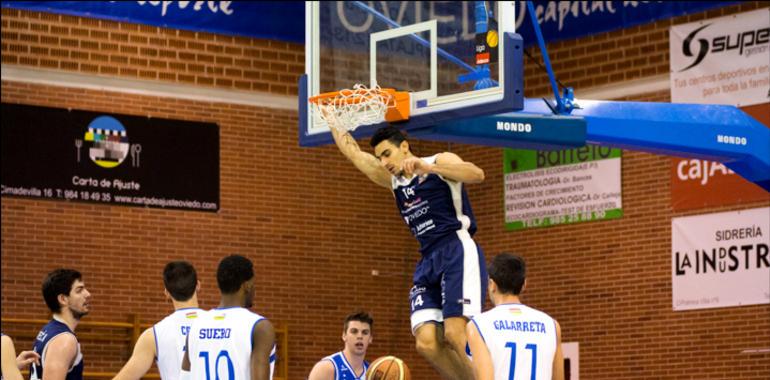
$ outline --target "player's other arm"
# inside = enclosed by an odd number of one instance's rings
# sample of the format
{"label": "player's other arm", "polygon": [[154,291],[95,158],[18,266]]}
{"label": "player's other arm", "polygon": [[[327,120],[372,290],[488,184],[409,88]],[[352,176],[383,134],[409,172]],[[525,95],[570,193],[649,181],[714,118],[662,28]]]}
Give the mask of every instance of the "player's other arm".
{"label": "player's other arm", "polygon": [[565,380],[564,369],[564,359],[562,350],[561,345],[562,340],[561,337],[561,329],[559,324],[555,319],[554,322],[556,327],[557,341],[556,350],[553,361],[552,376],[552,380]]}
{"label": "player's other arm", "polygon": [[181,368],[180,380],[185,380],[189,378],[189,372],[191,367],[189,357],[189,334],[188,334],[185,341],[184,352]]}
{"label": "player's other arm", "polygon": [[468,339],[468,344],[470,348],[472,357],[472,365],[475,377],[476,380],[494,380],[494,369],[490,353],[480,333],[477,328],[475,323],[471,321],[466,326],[466,332]]}
{"label": "player's other arm", "polygon": [[418,158],[414,157],[405,160],[403,166],[404,171],[406,175],[417,174],[432,173],[440,175],[445,178],[453,181],[471,184],[483,182],[485,176],[484,171],[472,163],[464,161],[456,154],[449,152],[445,152],[437,155],[435,164],[430,164]]}
{"label": "player's other arm", "polygon": [[155,337],[153,328],[148,328],[139,337],[134,348],[132,355],[127,363],[123,367],[113,380],[128,380],[139,379],[146,374],[152,365],[156,355]]}
{"label": "player's other arm", "polygon": [[43,376],[42,380],[64,380],[71,366],[76,359],[77,351],[77,341],[74,335],[69,333],[63,333],[55,337],[48,343],[45,354],[45,360],[43,363]]}
{"label": "player's other arm", "polygon": [[15,348],[12,339],[8,336],[2,334],[2,356],[2,373],[3,379],[10,380],[23,380],[20,370],[28,366],[32,363],[39,363],[39,355],[32,351],[23,351],[16,357]]}
{"label": "player's other arm", "polygon": [[334,380],[335,376],[335,372],[333,364],[328,360],[321,360],[315,365],[308,376],[308,380]]}
{"label": "player's other arm", "polygon": [[257,322],[256,326],[253,330],[252,337],[253,347],[251,355],[251,380],[270,380],[270,358],[271,352],[275,344],[275,333],[272,325],[268,320],[264,319]]}
{"label": "player's other arm", "polygon": [[379,185],[391,189],[391,178],[386,169],[382,167],[375,156],[361,150],[358,144],[350,134],[346,132],[341,132],[331,125],[330,130],[335,142],[340,151],[353,163],[356,168],[367,176],[370,180]]}

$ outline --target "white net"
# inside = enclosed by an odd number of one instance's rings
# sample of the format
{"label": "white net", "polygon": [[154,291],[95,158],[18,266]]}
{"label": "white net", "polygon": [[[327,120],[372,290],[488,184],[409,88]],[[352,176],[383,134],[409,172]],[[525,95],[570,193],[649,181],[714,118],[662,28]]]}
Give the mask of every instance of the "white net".
{"label": "white net", "polygon": [[361,84],[357,84],[351,89],[343,89],[336,95],[318,99],[312,102],[316,115],[322,119],[324,123],[341,131],[354,131],[358,126],[376,124],[385,121],[385,114],[389,108],[395,107],[395,98],[391,93],[384,91],[378,86],[369,88]]}

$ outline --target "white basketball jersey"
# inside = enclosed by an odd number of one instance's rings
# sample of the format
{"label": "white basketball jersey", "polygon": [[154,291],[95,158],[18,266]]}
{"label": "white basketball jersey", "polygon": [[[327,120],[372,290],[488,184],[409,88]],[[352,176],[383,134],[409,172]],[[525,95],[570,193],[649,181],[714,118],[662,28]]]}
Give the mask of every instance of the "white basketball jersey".
{"label": "white basketball jersey", "polygon": [[[244,308],[238,307],[212,309],[203,316],[195,321],[191,327],[188,344],[191,380],[251,380],[252,333],[257,323],[266,318]],[[270,357],[270,379],[274,375],[275,347],[273,347]]]}
{"label": "white basketball jersey", "polygon": [[510,380],[551,379],[553,361],[556,350],[557,339],[555,321],[548,315],[540,311],[521,304],[502,304],[488,311],[476,316],[472,319],[484,340],[490,353],[494,368],[494,380]]}
{"label": "white basketball jersey", "polygon": [[184,354],[184,347],[189,330],[191,325],[196,319],[205,314],[204,310],[197,308],[185,308],[177,310],[153,326],[156,346],[156,358],[161,380],[178,380],[181,368],[181,365]]}

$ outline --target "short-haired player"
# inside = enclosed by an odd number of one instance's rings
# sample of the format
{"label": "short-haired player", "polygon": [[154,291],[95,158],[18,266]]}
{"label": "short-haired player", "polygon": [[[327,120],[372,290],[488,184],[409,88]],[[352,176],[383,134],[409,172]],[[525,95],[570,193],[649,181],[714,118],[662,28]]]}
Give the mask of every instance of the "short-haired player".
{"label": "short-haired player", "polygon": [[535,379],[564,380],[564,362],[561,347],[561,329],[557,321],[545,313],[521,303],[519,296],[526,286],[526,266],[522,257],[504,253],[495,257],[489,267],[489,296],[495,308],[474,317],[467,325],[467,330],[476,380],[516,380]]}
{"label": "short-haired player", "polygon": [[324,358],[315,365],[311,371],[308,380],[364,380],[369,364],[365,359],[366,352],[372,339],[373,318],[366,312],[360,311],[348,315],[345,319],[343,325],[342,340],[344,344],[343,350]]}
{"label": "short-haired player", "polygon": [[157,361],[160,376],[162,380],[178,380],[180,376],[182,357],[187,334],[193,321],[205,313],[198,305],[197,293],[200,289],[200,285],[195,268],[187,261],[174,261],[166,264],[163,271],[164,293],[171,301],[175,311],[153,326],[147,329],[141,334],[136,343],[131,357],[113,380],[138,380],[146,374],[152,365],[153,361]]}
{"label": "short-haired player", "polygon": [[264,317],[250,311],[255,293],[255,276],[252,262],[248,258],[238,255],[230,255],[220,261],[217,271],[217,281],[221,294],[219,306],[209,311],[194,322],[187,337],[187,344],[182,364],[183,378],[195,380],[227,379],[250,380],[271,380],[273,375],[275,359],[275,332],[271,323]]}

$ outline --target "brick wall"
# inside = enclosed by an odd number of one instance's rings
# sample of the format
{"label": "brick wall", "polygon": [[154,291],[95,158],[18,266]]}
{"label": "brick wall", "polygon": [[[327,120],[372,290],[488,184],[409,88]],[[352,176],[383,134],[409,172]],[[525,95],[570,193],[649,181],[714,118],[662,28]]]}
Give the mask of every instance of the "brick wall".
{"label": "brick wall", "polygon": [[[341,317],[358,306],[372,311],[376,319],[371,358],[388,353],[403,357],[411,365],[414,379],[438,379],[412,347],[406,299],[418,247],[400,221],[387,192],[368,182],[333,147],[297,148],[297,114],[291,111],[24,84],[2,81],[2,102],[7,102],[219,123],[221,136],[221,208],[218,214],[2,198],[2,317],[47,318],[47,312],[38,292],[44,273],[59,265],[80,268],[94,297],[90,321],[127,320],[129,313],[139,313],[145,322],[153,322],[171,311],[163,297],[160,273],[166,261],[184,258],[195,264],[203,280],[202,307],[215,307],[218,298],[214,273],[219,258],[234,251],[246,254],[258,263],[258,294],[254,309],[289,328],[289,379],[303,379],[317,359],[340,348]],[[764,379],[770,376],[768,354],[741,354],[742,349],[767,347],[770,337],[770,305],[673,313],[671,309],[670,218],[684,215],[765,206],[761,203],[680,213],[670,210],[669,157],[625,151],[622,166],[624,217],[619,220],[509,232],[503,228],[502,191],[502,155],[500,149],[416,141],[417,152],[424,154],[450,149],[486,170],[486,182],[468,187],[479,227],[477,238],[489,257],[504,250],[522,253],[530,263],[530,283],[524,301],[550,313],[562,323],[564,340],[581,342],[581,376],[588,379]],[[2,63],[283,94],[294,94],[304,58],[301,45],[228,37],[72,17],[2,9]],[[561,82],[582,88],[668,72],[667,26],[757,8],[764,4],[750,3],[549,46]],[[89,371],[115,371],[130,353],[124,344],[83,340]],[[548,91],[544,76],[527,61],[527,95],[544,94]],[[636,96],[632,100],[669,101],[667,91]],[[16,348],[31,346],[30,340],[21,339]]]}

